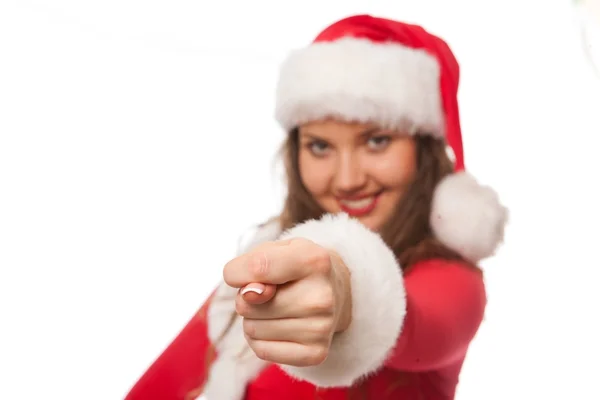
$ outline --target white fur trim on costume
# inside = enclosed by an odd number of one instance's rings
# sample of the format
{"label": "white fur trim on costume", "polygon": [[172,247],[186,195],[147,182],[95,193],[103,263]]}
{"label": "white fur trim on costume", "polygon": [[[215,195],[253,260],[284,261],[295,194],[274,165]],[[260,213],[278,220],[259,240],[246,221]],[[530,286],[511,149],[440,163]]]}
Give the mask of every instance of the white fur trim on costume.
{"label": "white fur trim on costume", "polygon": [[240,237],[238,244],[238,253],[241,254],[262,243],[275,240],[281,232],[281,227],[278,219],[273,219],[263,224],[259,225],[252,229],[248,230],[248,232]]}
{"label": "white fur trim on costume", "polygon": [[375,43],[365,39],[346,37],[333,42],[319,42],[293,52],[282,65],[276,92],[276,118],[286,131],[306,122],[328,118],[336,118],[359,122],[374,122],[388,129],[396,129],[410,133],[417,127],[422,131],[440,138],[444,136],[444,116],[440,92],[440,68],[436,59],[423,50],[410,48],[396,43]]}
{"label": "white fur trim on costume", "polygon": [[471,175],[464,171],[448,175],[438,185],[433,196],[430,222],[433,232],[440,241],[473,262],[477,262],[494,254],[498,246],[504,241],[504,229],[508,219],[508,209],[501,205],[495,191],[489,187],[480,185]]}
{"label": "white fur trim on costume", "polygon": [[295,367],[287,365],[279,365],[283,370],[293,377],[310,382],[319,387],[348,387],[361,378],[378,370],[382,365],[395,345],[400,334],[406,312],[406,300],[402,272],[392,251],[388,248],[379,235],[369,230],[357,220],[352,219],[345,214],[325,215],[321,220],[312,220],[294,227],[281,236],[282,240],[296,237],[305,238],[337,253],[351,272],[352,320],[348,329],[334,336],[327,359],[321,365],[309,367]]}
{"label": "white fur trim on costume", "polygon": [[[269,364],[258,358],[248,346],[243,333],[242,320],[235,311],[235,297],[238,291],[222,282],[217,289],[208,307],[208,336],[212,343],[216,345],[218,355],[210,370],[209,378],[204,389],[203,396],[208,400],[242,400],[248,383],[253,379]],[[241,254],[262,243],[269,241],[276,240],[281,232],[278,221],[275,220],[261,226],[243,240],[238,253]],[[231,323],[231,327],[220,343],[216,343]]]}

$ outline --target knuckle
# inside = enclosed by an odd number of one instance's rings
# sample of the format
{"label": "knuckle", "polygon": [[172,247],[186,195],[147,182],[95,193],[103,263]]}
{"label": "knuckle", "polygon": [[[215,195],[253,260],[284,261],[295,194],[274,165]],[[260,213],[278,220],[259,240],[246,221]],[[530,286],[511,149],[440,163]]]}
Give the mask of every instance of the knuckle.
{"label": "knuckle", "polygon": [[332,287],[326,286],[319,290],[318,290],[312,298],[308,306],[311,311],[318,314],[329,314],[333,312],[335,303],[334,293]]}
{"label": "knuckle", "polygon": [[251,273],[255,276],[259,278],[268,275],[269,266],[267,260],[265,252],[255,252],[251,257],[249,261],[249,268]]}
{"label": "knuckle", "polygon": [[316,346],[312,348],[312,349],[307,360],[310,365],[319,365],[323,363],[327,358],[329,353],[329,351],[328,347],[322,346]]}
{"label": "knuckle", "polygon": [[311,326],[313,332],[319,337],[329,337],[333,329],[333,320],[330,318],[322,318],[324,319],[319,319],[313,322]]}
{"label": "knuckle", "polygon": [[267,361],[269,360],[268,356],[268,352],[266,348],[259,342],[251,342],[253,343],[249,345],[255,354],[259,359]]}
{"label": "knuckle", "polygon": [[331,269],[331,258],[329,253],[326,249],[318,247],[313,250],[309,256],[309,260],[308,261],[312,268],[316,271],[322,273],[329,273]]}
{"label": "knuckle", "polygon": [[243,323],[243,328],[244,332],[249,338],[254,339],[256,338],[256,326],[253,321],[244,318]]}

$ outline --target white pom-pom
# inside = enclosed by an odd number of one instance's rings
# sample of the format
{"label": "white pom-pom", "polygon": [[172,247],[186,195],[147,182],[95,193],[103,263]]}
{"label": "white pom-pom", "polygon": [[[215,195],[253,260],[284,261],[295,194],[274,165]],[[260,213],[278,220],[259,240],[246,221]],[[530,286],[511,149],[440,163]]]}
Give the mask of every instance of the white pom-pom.
{"label": "white pom-pom", "polygon": [[504,241],[504,231],[508,218],[508,210],[499,201],[497,193],[489,187],[480,185],[471,175],[465,172],[459,172],[447,176],[438,184],[433,197],[430,224],[435,235],[442,243],[473,262],[477,262],[494,254],[497,248]]}

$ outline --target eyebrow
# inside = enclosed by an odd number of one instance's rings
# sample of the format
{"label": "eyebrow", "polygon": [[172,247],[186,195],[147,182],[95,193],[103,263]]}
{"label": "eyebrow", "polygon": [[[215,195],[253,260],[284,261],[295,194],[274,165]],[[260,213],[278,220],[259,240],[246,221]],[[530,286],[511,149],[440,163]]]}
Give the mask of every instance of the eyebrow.
{"label": "eyebrow", "polygon": [[[359,136],[364,138],[373,135],[373,134],[381,131],[381,127],[375,127],[367,129],[365,131],[361,132]],[[308,137],[314,140],[326,140],[321,137],[312,133],[308,132],[302,132],[301,136]]]}
{"label": "eyebrow", "polygon": [[364,131],[360,134],[361,137],[365,137],[370,136],[381,131],[381,128],[379,127],[372,127],[374,128],[370,128]]}
{"label": "eyebrow", "polygon": [[308,132],[303,132],[300,134],[300,138],[306,137],[307,138],[314,140],[324,140],[324,139],[318,136]]}

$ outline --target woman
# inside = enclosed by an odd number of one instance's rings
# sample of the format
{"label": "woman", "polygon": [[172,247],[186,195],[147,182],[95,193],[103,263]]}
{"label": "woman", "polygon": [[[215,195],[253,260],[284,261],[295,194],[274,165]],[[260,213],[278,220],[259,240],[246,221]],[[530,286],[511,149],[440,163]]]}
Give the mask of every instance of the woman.
{"label": "woman", "polygon": [[507,213],[491,189],[479,186],[464,170],[457,97],[459,68],[446,42],[413,25],[362,15],[340,20],[324,30],[309,47],[294,52],[283,65],[277,89],[276,116],[288,135],[283,149],[288,181],[287,200],[279,217],[263,225],[248,248],[224,267],[224,280],[190,322],[129,392],[127,400],[166,400],[193,399],[204,393],[208,400],[275,399],[453,399],[459,375],[468,348],[482,321],[486,300],[483,278],[475,263],[493,254],[503,237]]}

